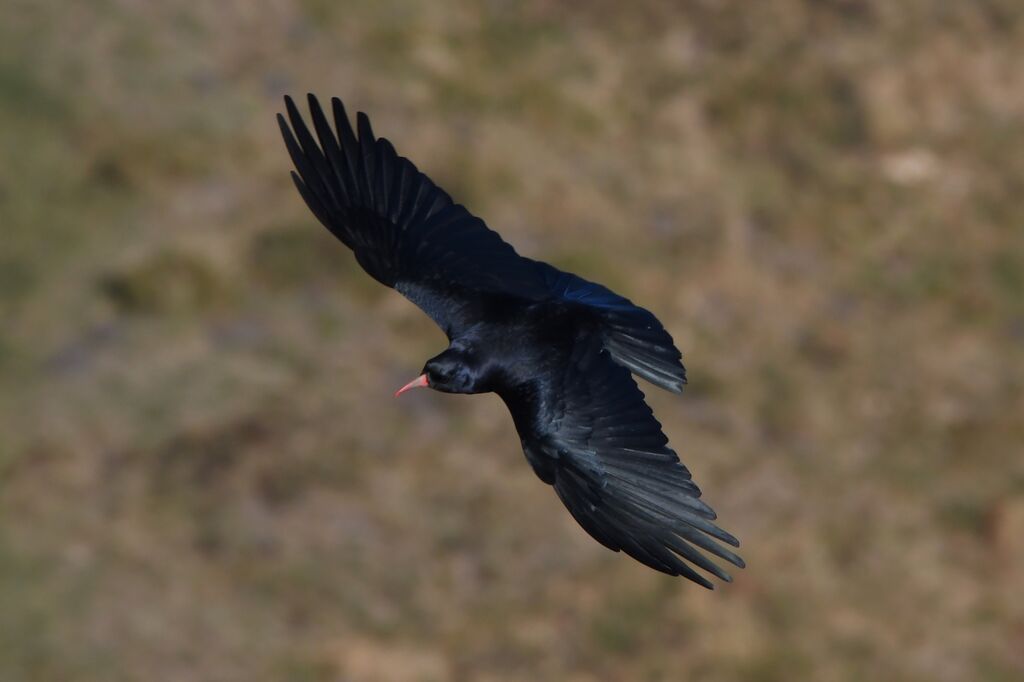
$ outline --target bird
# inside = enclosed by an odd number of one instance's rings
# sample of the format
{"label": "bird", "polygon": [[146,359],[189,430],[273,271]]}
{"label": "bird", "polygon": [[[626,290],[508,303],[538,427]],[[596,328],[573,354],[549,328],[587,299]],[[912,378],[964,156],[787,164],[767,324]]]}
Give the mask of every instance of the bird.
{"label": "bird", "polygon": [[680,351],[654,314],[601,285],[521,254],[400,154],[388,139],[375,136],[366,113],[357,112],[354,129],[342,100],[331,98],[332,125],[315,95],[307,95],[312,132],[290,95],[284,98],[287,117],[278,112],[277,119],[291,161],[294,186],[316,219],[353,252],[356,261],[372,278],[404,295],[444,330],[449,346],[425,363],[420,375],[396,391],[396,397],[419,386],[454,394],[496,393],[508,408],[528,463],[541,481],[551,487],[577,523],[597,542],[662,573],[683,577],[711,590],[715,585],[696,568],[729,583],[733,579],[708,554],[743,569],[746,563],[726,546],[739,547],[738,540],[713,522],[718,518],[669,443],[633,375],[676,394],[688,382]]}

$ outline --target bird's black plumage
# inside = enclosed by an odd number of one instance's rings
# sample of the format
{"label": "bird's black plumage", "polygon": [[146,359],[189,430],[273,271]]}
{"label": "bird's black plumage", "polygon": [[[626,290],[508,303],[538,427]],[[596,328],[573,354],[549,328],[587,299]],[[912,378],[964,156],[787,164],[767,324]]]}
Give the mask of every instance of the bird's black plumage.
{"label": "bird's black plumage", "polygon": [[341,100],[332,99],[333,127],[314,96],[308,96],[314,133],[309,130],[291,98],[285,98],[288,117],[277,118],[296,171],[291,174],[300,194],[319,221],[354,252],[356,260],[376,280],[399,291],[428,314],[447,334],[451,346],[426,364],[422,385],[453,393],[497,392],[511,413],[529,463],[542,480],[551,485],[578,523],[599,542],[668,574],[681,575],[709,588],[713,585],[690,564],[728,581],[729,576],[698,549],[743,568],[743,560],[719,543],[738,546],[736,539],[712,523],[716,515],[700,498],[701,492],[668,443],[631,373],[676,393],[687,382],[679,351],[655,315],[602,286],[521,255],[393,149],[389,140],[374,137],[368,118],[360,112],[353,130]]}

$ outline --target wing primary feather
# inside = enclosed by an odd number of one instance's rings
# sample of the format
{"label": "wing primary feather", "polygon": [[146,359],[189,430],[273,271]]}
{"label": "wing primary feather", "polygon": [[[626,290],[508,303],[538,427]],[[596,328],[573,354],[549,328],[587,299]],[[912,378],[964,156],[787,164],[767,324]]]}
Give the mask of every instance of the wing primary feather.
{"label": "wing primary feather", "polygon": [[315,186],[309,184],[307,179],[316,177],[316,172],[310,167],[306,158],[302,153],[283,118],[278,114],[278,120],[286,146],[298,172],[292,171],[293,179],[300,194],[311,210],[320,222],[345,243],[349,245],[349,240],[342,232],[341,225],[332,219],[331,213],[327,206],[322,193],[318,192]]}
{"label": "wing primary feather", "polygon": [[291,171],[291,177],[300,195],[316,218],[341,240],[346,243],[346,237],[339,231],[332,227],[332,223],[319,201],[309,190],[300,177],[297,172]]}
{"label": "wing primary feather", "polygon": [[676,533],[688,541],[707,551],[712,553],[740,568],[745,568],[746,564],[741,557],[719,545],[702,533],[693,528],[680,524],[674,529]]}
{"label": "wing primary feather", "polygon": [[351,199],[354,204],[363,202],[363,195],[357,173],[359,166],[358,161],[359,147],[342,101],[335,96],[332,100],[332,110],[335,122],[335,128],[340,147],[346,161],[345,167],[346,171],[346,183],[351,189]]}
{"label": "wing primary feather", "polygon": [[361,167],[360,174],[366,188],[365,201],[368,206],[376,208],[378,205],[375,199],[374,181],[375,177],[374,164],[374,140],[373,132],[366,114],[360,111],[356,115],[360,154]]}
{"label": "wing primary feather", "polygon": [[308,184],[314,183],[315,187],[324,198],[330,200],[333,206],[339,206],[344,205],[336,194],[334,187],[335,183],[327,181],[333,174],[322,152],[306,126],[294,102],[291,97],[285,96],[286,107],[291,125],[303,153],[313,171],[310,178],[303,175]]}
{"label": "wing primary feather", "polygon": [[353,203],[353,199],[348,190],[349,185],[346,178],[346,161],[342,154],[338,141],[328,122],[317,98],[311,92],[308,96],[308,104],[315,130],[321,146],[333,171],[333,177],[336,181],[342,203],[349,206]]}
{"label": "wing primary feather", "polygon": [[686,543],[682,541],[677,537],[671,534],[665,534],[664,539],[665,543],[675,552],[691,563],[714,575],[720,579],[727,582],[732,582],[732,576],[705,556]]}

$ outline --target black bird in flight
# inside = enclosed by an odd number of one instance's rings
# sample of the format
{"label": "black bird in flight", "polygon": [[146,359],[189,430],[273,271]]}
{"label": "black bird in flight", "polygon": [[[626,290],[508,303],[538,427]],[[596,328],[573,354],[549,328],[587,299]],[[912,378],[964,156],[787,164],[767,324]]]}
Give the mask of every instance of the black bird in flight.
{"label": "black bird in flight", "polygon": [[631,373],[678,394],[687,380],[675,342],[653,314],[603,286],[523,256],[397,152],[387,139],[374,137],[367,115],[358,112],[354,132],[341,100],[332,98],[333,129],[314,95],[308,97],[315,138],[290,97],[285,98],[288,120],[278,114],[279,125],[296,171],[291,175],[301,196],[318,220],[352,251],[367,274],[411,300],[443,329],[451,345],[425,364],[422,374],[399,390],[396,395],[418,386],[449,393],[497,393],[509,408],[528,462],[541,480],[550,485],[578,523],[598,542],[669,575],[681,575],[710,589],[714,585],[689,564],[729,582],[732,578],[699,550],[704,550],[742,569],[742,559],[717,541],[738,547],[738,540],[712,523],[717,517],[668,442]]}

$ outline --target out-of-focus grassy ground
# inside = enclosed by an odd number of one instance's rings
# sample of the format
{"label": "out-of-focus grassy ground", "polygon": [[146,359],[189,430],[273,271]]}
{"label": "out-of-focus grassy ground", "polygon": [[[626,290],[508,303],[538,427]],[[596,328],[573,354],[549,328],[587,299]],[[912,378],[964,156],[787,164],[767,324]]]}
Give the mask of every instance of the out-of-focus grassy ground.
{"label": "out-of-focus grassy ground", "polygon": [[[31,680],[1020,680],[1024,674],[1024,7],[1016,1],[527,3],[144,2],[12,2],[3,5],[0,29],[0,680]],[[376,130],[524,252],[605,282],[658,313],[685,353],[692,383],[682,398],[647,391],[669,435],[729,529],[741,537],[749,568],[714,593],[654,573],[591,542],[526,465],[505,409],[494,396],[466,399],[423,393],[393,402],[391,392],[445,345],[442,334],[412,305],[370,281],[306,211],[287,178],[289,165],[273,120],[283,94],[312,90],[371,113]]]}

